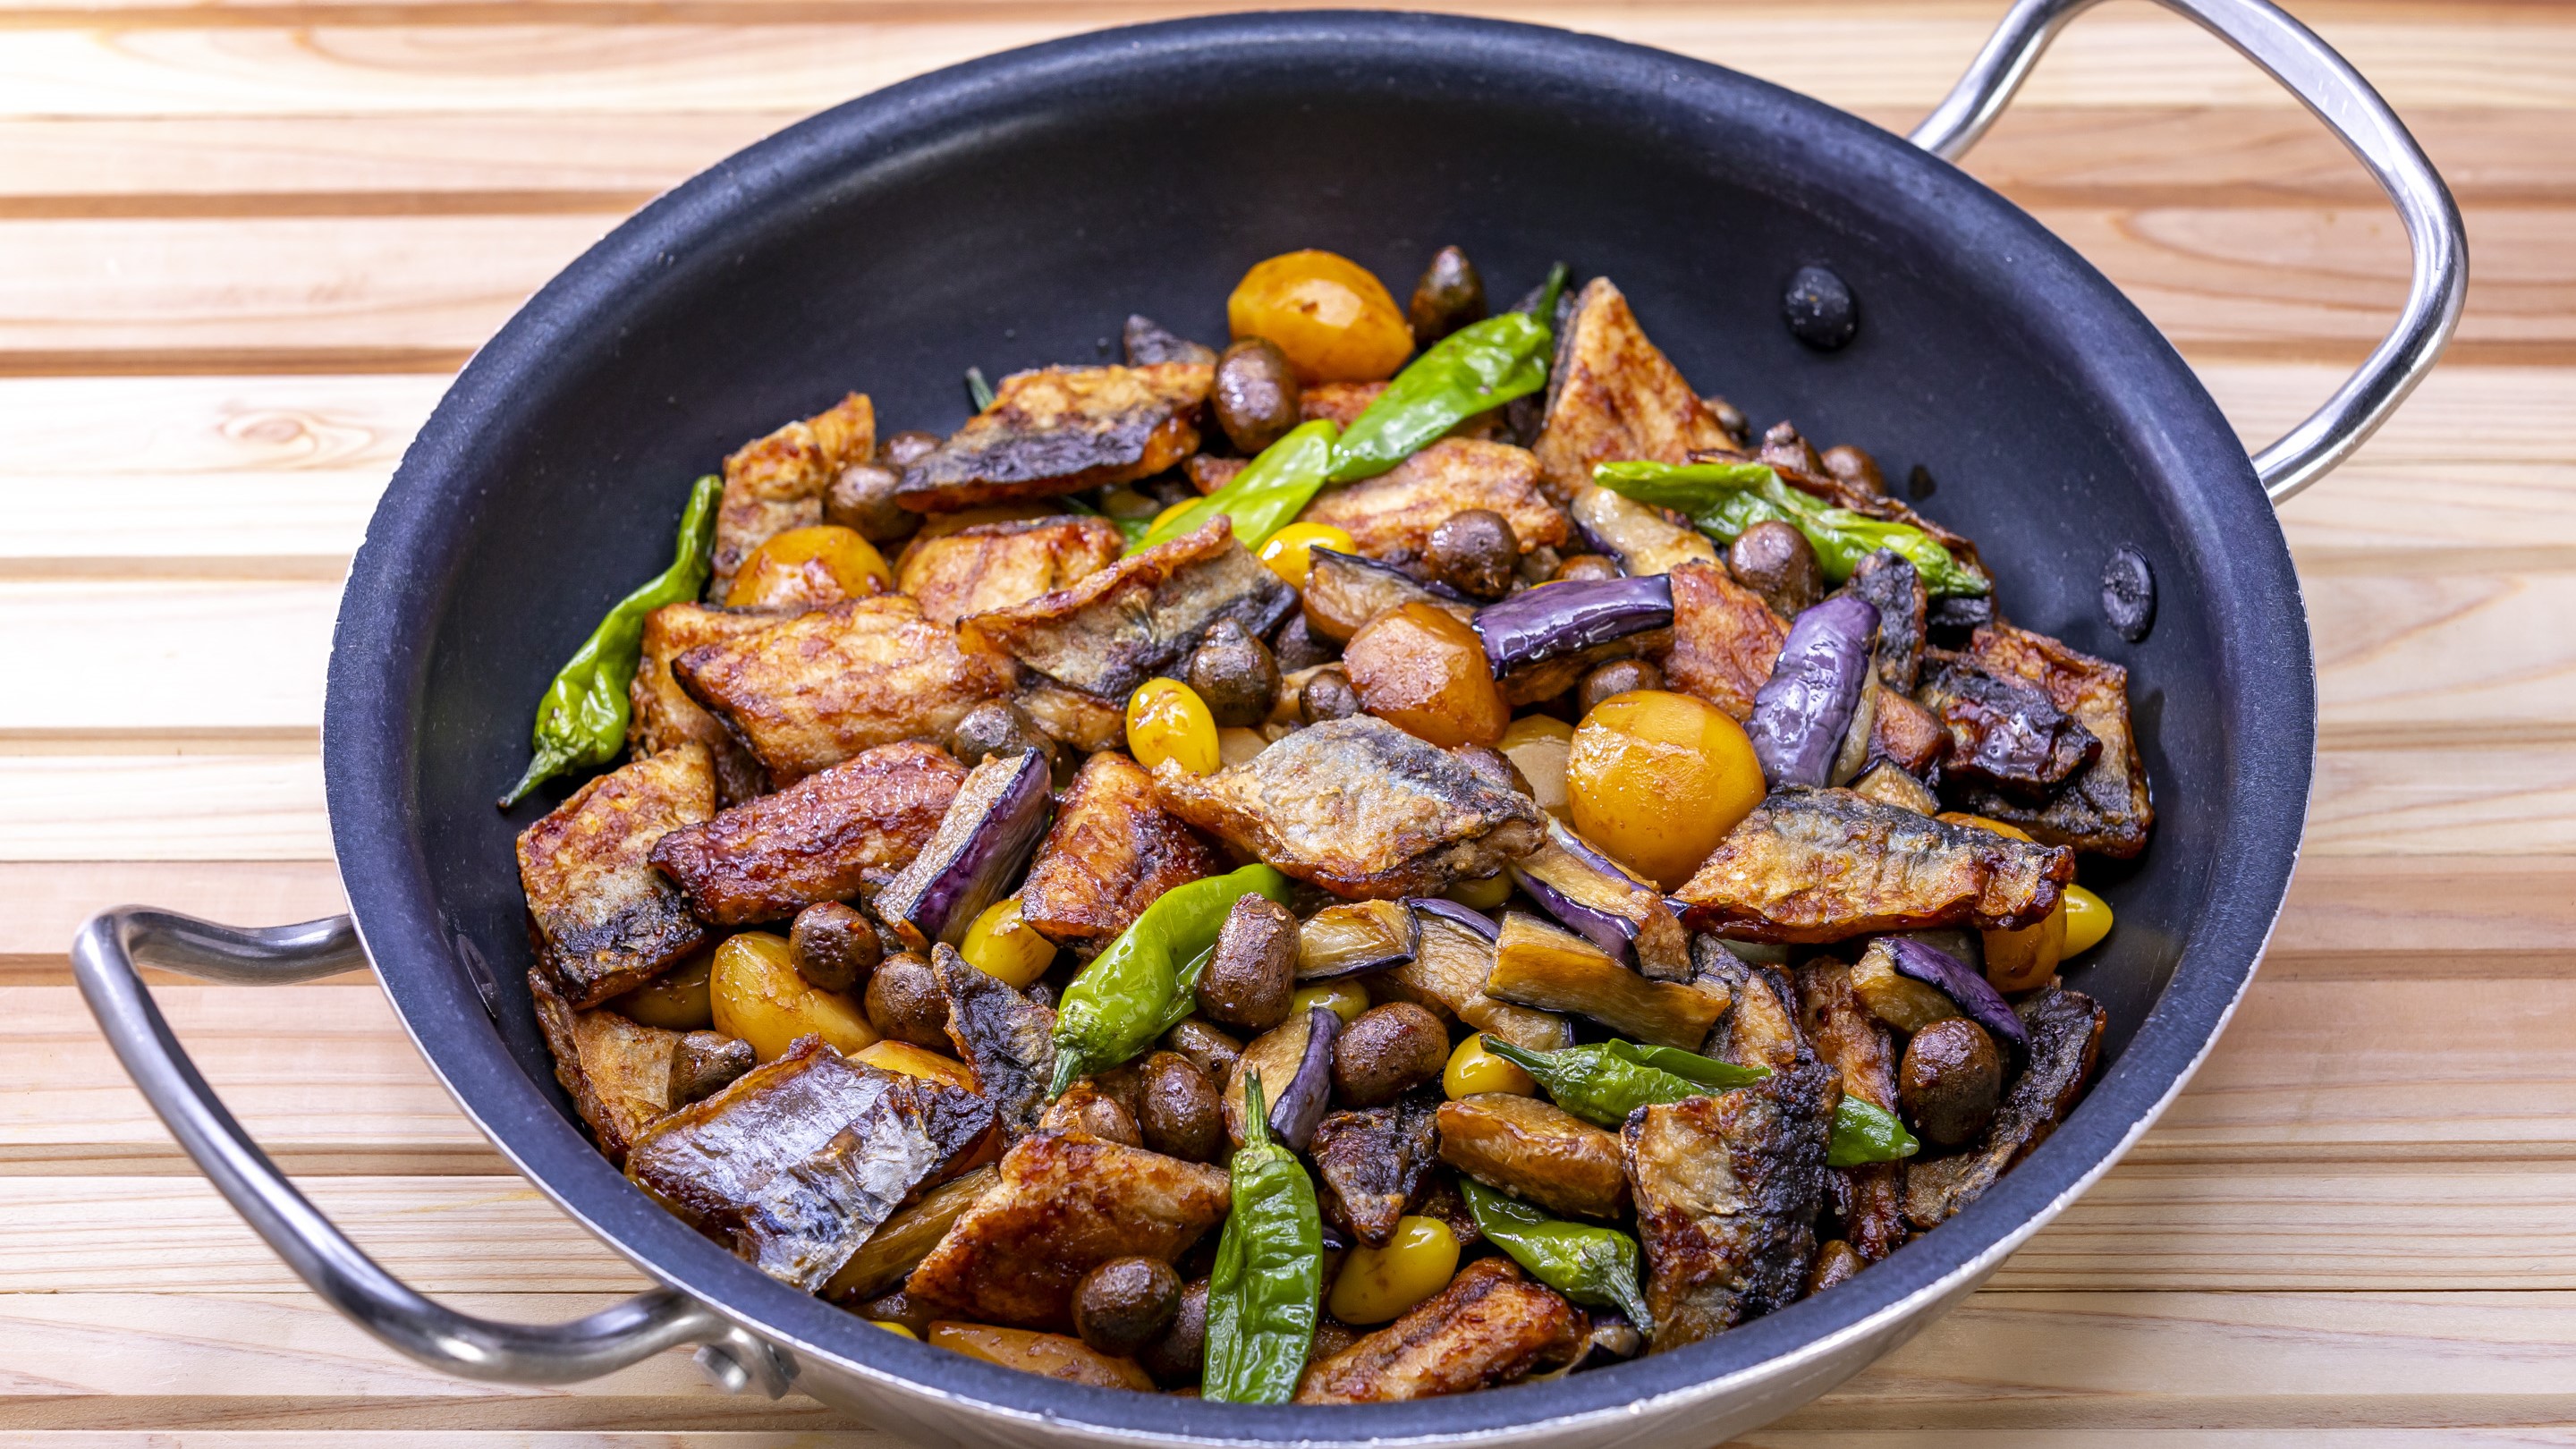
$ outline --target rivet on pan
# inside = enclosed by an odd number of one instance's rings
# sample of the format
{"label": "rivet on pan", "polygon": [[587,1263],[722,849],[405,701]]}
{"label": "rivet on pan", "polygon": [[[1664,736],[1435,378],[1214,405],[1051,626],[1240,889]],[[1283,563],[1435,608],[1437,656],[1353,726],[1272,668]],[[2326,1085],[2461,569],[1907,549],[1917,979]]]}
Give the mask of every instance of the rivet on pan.
{"label": "rivet on pan", "polygon": [[1937,490],[1937,482],[1927,468],[1917,463],[1910,470],[1907,480],[1907,493],[1912,500],[1919,501],[1932,497]]}
{"label": "rivet on pan", "polygon": [[1802,342],[1823,352],[1840,349],[1852,339],[1857,329],[1857,304],[1851,289],[1835,272],[1820,266],[1802,266],[1790,279],[1782,303],[1783,318],[1791,332]]}
{"label": "rivet on pan", "polygon": [[2105,564],[2101,578],[2100,601],[2106,622],[2126,641],[2134,643],[2144,640],[2152,626],[2156,608],[2154,576],[2145,555],[2135,546],[2123,544],[2113,552]]}

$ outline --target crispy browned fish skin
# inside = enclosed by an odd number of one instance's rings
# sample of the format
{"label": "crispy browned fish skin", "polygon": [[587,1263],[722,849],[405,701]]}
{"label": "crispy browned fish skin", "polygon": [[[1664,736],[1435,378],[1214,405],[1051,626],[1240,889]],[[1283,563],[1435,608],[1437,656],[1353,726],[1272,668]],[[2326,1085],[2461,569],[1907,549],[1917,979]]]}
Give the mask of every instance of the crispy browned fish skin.
{"label": "crispy browned fish skin", "polygon": [[1083,1275],[1111,1257],[1146,1256],[1171,1261],[1225,1216],[1231,1200],[1225,1171],[1090,1137],[1040,1133],[1021,1138],[1003,1157],[995,1186],[963,1215],[906,1282],[905,1293],[944,1317],[1060,1331],[1070,1326],[1072,1294]]}
{"label": "crispy browned fish skin", "polygon": [[781,531],[822,523],[824,494],[845,467],[870,461],[874,452],[874,414],[869,397],[852,392],[832,408],[808,420],[791,422],[726,457],[707,597],[714,604],[724,600],[739,569],[760,544]]}
{"label": "crispy browned fish skin", "polygon": [[1920,702],[1941,721],[1950,738],[1943,757],[1944,775],[1964,788],[1992,788],[2028,801],[2043,801],[2100,754],[2101,741],[2033,684],[1993,674],[1966,657],[1941,651],[1931,656],[1920,691]]}
{"label": "crispy browned fish skin", "polygon": [[721,812],[707,821],[668,832],[652,849],[651,861],[680,884],[696,917],[715,925],[743,925],[789,917],[814,902],[849,899],[901,869],[931,839],[967,773],[961,764],[935,745],[907,741],[875,747],[782,790]]}
{"label": "crispy browned fish skin", "polygon": [[715,1095],[663,1118],[637,1141],[628,1154],[627,1175],[677,1215],[771,1276],[808,1291],[820,1287],[919,1186],[936,1180],[983,1143],[991,1128],[991,1108],[973,1093],[849,1061],[810,1035],[777,1060],[755,1068]]}
{"label": "crispy browned fish skin", "polygon": [[1511,1260],[1494,1256],[1466,1265],[1443,1290],[1382,1329],[1307,1367],[1294,1402],[1318,1404],[1392,1402],[1460,1393],[1514,1382],[1537,1370],[1566,1362],[1582,1348],[1589,1318],[1553,1291],[1526,1280]]}
{"label": "crispy browned fish skin", "polygon": [[1324,1217],[1350,1230],[1364,1245],[1383,1246],[1391,1240],[1401,1218],[1439,1153],[1435,1100],[1416,1093],[1387,1106],[1330,1112],[1317,1124],[1311,1146]]}
{"label": "crispy browned fish skin", "polygon": [[2130,724],[2125,668],[2074,650],[2053,639],[2006,625],[1977,630],[1967,654],[1978,664],[2001,677],[2030,683],[2100,740],[2100,754],[2041,807],[2034,808],[1991,789],[1968,787],[1958,793],[1967,810],[2020,826],[2040,841],[2122,859],[2132,858],[2145,846],[2154,818],[2148,781]]}
{"label": "crispy browned fish skin", "polygon": [[1540,838],[1540,813],[1529,797],[1495,787],[1459,758],[1374,717],[1361,715],[1307,727],[1285,736],[1248,762],[1203,778],[1167,759],[1155,769],[1156,795],[1177,816],[1292,876],[1347,897],[1388,899],[1441,893],[1461,878],[1482,878],[1535,848]]}
{"label": "crispy browned fish skin", "polygon": [[[1896,1054],[1887,1032],[1860,1002],[1851,985],[1849,967],[1837,959],[1822,957],[1799,968],[1796,979],[1801,1020],[1806,1036],[1821,1061],[1838,1075],[1843,1094],[1896,1113]],[[1902,1212],[1904,1162],[1883,1162],[1828,1169],[1828,1187],[1843,1223],[1843,1235],[1865,1264],[1879,1262],[1904,1242],[1906,1232]]]}
{"label": "crispy browned fish skin", "polygon": [[781,788],[876,746],[914,738],[941,738],[976,704],[1007,692],[1006,680],[992,662],[960,650],[954,631],[923,618],[916,602],[899,594],[851,600],[776,623],[759,633],[690,650],[675,661],[674,672],[687,691],[745,740]]}
{"label": "crispy browned fish skin", "polygon": [[1057,815],[1019,891],[1024,921],[1057,943],[1111,938],[1125,930],[1145,907],[1173,887],[1217,873],[1224,862],[1202,835],[1159,806],[1150,775],[1126,755],[1107,751],[1091,755],[1060,798]]}
{"label": "crispy browned fish skin", "polygon": [[913,544],[902,553],[897,572],[898,590],[915,598],[927,618],[949,626],[970,615],[1026,602],[1070,585],[1115,562],[1126,545],[1123,534],[1105,518],[1069,515],[977,525]]}
{"label": "crispy browned fish skin", "polygon": [[922,512],[948,512],[988,504],[1050,497],[1141,478],[1174,466],[1196,449],[1200,435],[1194,421],[1208,394],[1215,369],[1206,363],[1164,363],[1133,367],[1048,368],[1010,375],[998,387],[994,403],[907,469],[895,497],[900,506]]}
{"label": "crispy browned fish skin", "polygon": [[1033,1130],[1046,1104],[1046,1091],[1055,1056],[1053,1039],[1054,1012],[966,961],[954,947],[940,941],[932,946],[932,963],[948,1007],[946,1031],[960,1058],[973,1070],[979,1094],[991,1104],[1008,1141]]}
{"label": "crispy browned fish skin", "polygon": [[630,687],[629,750],[639,758],[694,741],[708,750],[714,765],[718,804],[735,805],[766,792],[770,785],[760,761],[717,719],[686,693],[672,672],[671,662],[684,653],[707,644],[749,636],[780,621],[775,612],[733,611],[682,602],[659,609],[645,617],[638,670]]}
{"label": "crispy browned fish skin", "polygon": [[1673,597],[1674,619],[1670,645],[1660,661],[1669,687],[1718,706],[1740,722],[1750,717],[1755,695],[1768,680],[1786,637],[1787,625],[1759,595],[1735,582],[1722,566],[1690,561],[1673,568],[1668,576]]}
{"label": "crispy browned fish skin", "polygon": [[1799,1035],[1787,986],[1776,973],[1744,966],[1710,942],[1697,953],[1701,964],[1731,987],[1737,1004],[1712,1051],[1742,1065],[1763,1065],[1771,1073],[1760,1081],[1713,1096],[1648,1106],[1631,1113],[1622,1131],[1623,1159],[1635,1194],[1638,1232],[1647,1262],[1646,1300],[1657,1328],[1653,1352],[1681,1347],[1786,1306],[1802,1294],[1816,1247],[1814,1223],[1823,1201],[1826,1151],[1840,1084]]}
{"label": "crispy browned fish skin", "polygon": [[1383,475],[1323,493],[1299,515],[1300,521],[1339,527],[1350,533],[1359,552],[1369,558],[1400,563],[1414,562],[1426,552],[1432,532],[1456,512],[1486,508],[1509,521],[1522,551],[1563,544],[1571,534],[1568,516],[1540,487],[1536,461],[1529,451],[1507,444],[1446,437],[1419,451]]}
{"label": "crispy browned fish skin", "polygon": [[1918,1229],[1931,1229],[1955,1215],[2041,1144],[2074,1106],[2095,1064],[2107,1016],[2089,995],[2051,987],[2021,1002],[2017,1009],[2032,1039],[2030,1062],[2008,1088],[1983,1141],[1965,1152],[1908,1164],[1905,1207],[1907,1219]]}
{"label": "crispy browned fish skin", "polygon": [[1230,519],[1221,514],[1196,530],[1121,560],[1066,588],[1022,604],[974,615],[959,627],[968,645],[1010,658],[1060,683],[1114,701],[1123,701],[1138,685],[1173,668],[1206,631],[1221,619],[1233,618],[1255,636],[1265,636],[1297,606],[1297,594],[1232,537]]}
{"label": "crispy browned fish skin", "polygon": [[537,1019],[555,1061],[556,1075],[611,1162],[621,1164],[636,1137],[671,1110],[671,1067],[683,1033],[641,1025],[607,1009],[576,1010],[563,999],[544,970],[532,967],[527,976]]}
{"label": "crispy browned fish skin", "polygon": [[1612,1134],[1543,1100],[1504,1093],[1482,1093],[1439,1104],[1437,1115],[1441,1161],[1491,1186],[1564,1216],[1613,1218],[1626,1209],[1630,1190],[1622,1174],[1619,1140]]}
{"label": "crispy browned fish skin", "polygon": [[1328,420],[1346,428],[1385,392],[1387,384],[1383,382],[1324,382],[1301,388],[1299,404],[1301,422]]}
{"label": "crispy browned fish skin", "polygon": [[1089,693],[1055,684],[1033,670],[1019,669],[1019,689],[1013,700],[1040,732],[1057,741],[1091,755],[1125,747],[1123,701],[1114,703]]}
{"label": "crispy browned fish skin", "polygon": [[1596,278],[1581,291],[1552,370],[1546,423],[1533,449],[1545,478],[1559,499],[1570,500],[1591,483],[1592,468],[1603,461],[1636,459],[1682,464],[1693,450],[1731,449],[1736,443],[1671,362],[1647,338],[1622,293],[1606,278]]}
{"label": "crispy browned fish skin", "polygon": [[1841,789],[1788,788],[1774,793],[1737,826],[1679,893],[1690,925],[1741,940],[1825,944],[1862,934],[1972,924],[1981,929],[2021,928],[2045,919],[2074,875],[2073,855],[2066,850],[2020,842],[1972,827],[1954,826]]}
{"label": "crispy browned fish skin", "polygon": [[524,894],[544,944],[546,961],[570,1005],[586,1009],[652,978],[704,942],[706,934],[687,909],[680,892],[649,863],[651,848],[668,831],[708,819],[714,814],[714,777],[707,750],[685,743],[595,778],[517,838],[516,851]]}

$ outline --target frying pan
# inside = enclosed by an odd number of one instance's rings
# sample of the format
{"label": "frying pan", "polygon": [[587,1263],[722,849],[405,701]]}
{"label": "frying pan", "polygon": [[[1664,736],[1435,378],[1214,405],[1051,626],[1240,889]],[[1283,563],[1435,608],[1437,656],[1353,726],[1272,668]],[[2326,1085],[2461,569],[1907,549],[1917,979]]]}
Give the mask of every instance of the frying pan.
{"label": "frying pan", "polygon": [[[2106,1170],[2155,1118],[2214,1042],[2260,957],[2296,859],[2315,747],[2315,682],[2299,589],[2271,506],[2334,466],[2397,405],[2449,338],[2466,284],[2462,224],[2442,181],[2376,93],[2312,34],[2263,0],[2167,0],[2277,77],[2343,138],[2398,206],[2415,254],[2399,325],[2320,412],[2251,461],[2182,359],[2113,286],[2034,221],[1955,168],[2057,31],[2091,0],[2021,0],[1953,92],[1909,140],[1749,77],[1657,51],[1536,27],[1406,14],[1286,12],[1115,29],[971,62],[859,99],[748,148],[644,209],[543,289],[464,370],[402,461],[353,565],[335,635],[323,735],[330,819],[351,917],[247,931],[132,906],[93,918],[73,947],[82,990],[128,1070],[199,1167],[316,1292],[400,1351],[466,1377],[528,1383],[580,1380],[684,1343],[728,1389],[807,1393],[922,1442],[1047,1446],[1296,1443],[1706,1445],[1804,1403],[1922,1328]],[[1865,443],[1895,477],[1930,481],[1935,515],[1980,542],[2013,619],[2123,662],[2162,820],[2144,858],[2106,880],[2122,928],[2068,977],[2109,1009],[2104,1071],[2049,1141],[1959,1217],[1835,1290],[1689,1348],[1555,1381],[1430,1401],[1336,1409],[1234,1406],[1077,1387],[924,1347],[763,1277],[643,1198],[591,1147],[554,1082],[522,985],[528,958],[511,838],[544,803],[504,816],[490,802],[524,763],[529,711],[553,669],[622,590],[658,568],[686,482],[739,441],[858,387],[894,426],[953,426],[966,412],[959,371],[1105,359],[1130,309],[1194,336],[1221,336],[1218,301],[1251,260],[1295,247],[1330,247],[1399,278],[1454,241],[1507,291],[1558,259],[1617,280],[1684,372],[1760,420],[1794,416],[1810,436]],[[382,1271],[283,1180],[193,1070],[135,973],[136,959],[227,982],[283,983],[371,964],[422,1053],[493,1144],[570,1215],[665,1286],[579,1322],[534,1327],[477,1320],[427,1301]],[[1782,325],[1783,281],[1809,263],[1832,267],[1859,298],[1859,335],[1839,352],[1810,351]],[[2103,560],[2126,545],[2149,560],[2160,606],[2143,643],[2115,638],[2097,605]]]}

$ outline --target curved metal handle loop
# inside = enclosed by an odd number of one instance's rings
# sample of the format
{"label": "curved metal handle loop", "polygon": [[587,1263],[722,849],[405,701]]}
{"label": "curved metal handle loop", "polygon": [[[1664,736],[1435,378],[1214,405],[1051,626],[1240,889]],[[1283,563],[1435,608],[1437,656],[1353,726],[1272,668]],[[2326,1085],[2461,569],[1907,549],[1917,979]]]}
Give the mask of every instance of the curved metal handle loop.
{"label": "curved metal handle loop", "polygon": [[593,1378],[680,1344],[703,1343],[710,1371],[730,1387],[759,1382],[773,1397],[785,1391],[787,1373],[769,1347],[683,1293],[658,1289],[570,1323],[511,1325],[454,1312],[409,1289],[359,1249],[281,1174],[211,1091],[176,1040],[136,969],[136,958],[206,979],[248,985],[291,983],[369,966],[352,921],[346,916],[271,928],[241,929],[144,907],[120,907],[90,918],[73,942],[72,960],[83,995],[125,1069],[191,1158],[251,1226],[313,1290],[361,1327],[413,1359],[468,1379],[549,1385]]}
{"label": "curved metal handle loop", "polygon": [[[2374,89],[2319,37],[2267,0],[2157,0],[2216,34],[2294,94],[2345,143],[2385,192],[2405,224],[2413,256],[2408,295],[2396,325],[2324,405],[2252,459],[2269,497],[2277,506],[2346,459],[2387,419],[2439,357],[2456,326],[2465,297],[2468,263],[2463,221],[2451,193],[2412,136]],[[2018,0],[1953,90],[1910,135],[1911,142],[1950,161],[1962,157],[1997,119],[2057,32],[2100,0]]]}

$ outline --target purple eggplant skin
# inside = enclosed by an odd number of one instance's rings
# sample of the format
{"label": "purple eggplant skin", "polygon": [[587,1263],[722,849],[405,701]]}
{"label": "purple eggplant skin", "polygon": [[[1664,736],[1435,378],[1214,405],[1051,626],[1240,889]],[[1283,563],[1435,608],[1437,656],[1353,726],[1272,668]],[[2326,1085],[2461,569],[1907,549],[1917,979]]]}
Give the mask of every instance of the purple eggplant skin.
{"label": "purple eggplant skin", "polygon": [[[1560,924],[1629,967],[1657,980],[1689,980],[1692,974],[1688,936],[1679,923],[1678,914],[1655,890],[1637,879],[1555,819],[1546,822],[1547,845],[1511,867],[1515,883]],[[1604,883],[1596,896],[1626,900],[1628,910],[1613,910],[1578,899],[1547,875],[1551,867],[1561,872],[1567,864],[1595,875]],[[1548,859],[1552,848],[1558,860]]]}
{"label": "purple eggplant skin", "polygon": [[1514,866],[1513,873],[1516,885],[1560,925],[1633,970],[1636,964],[1634,949],[1635,924],[1626,918],[1582,904],[1547,882]]}
{"label": "purple eggplant skin", "polygon": [[1879,612],[1868,602],[1852,595],[1838,595],[1801,612],[1793,621],[1769,679],[1758,692],[1746,730],[1769,787],[1826,786],[1871,668]]}
{"label": "purple eggplant skin", "polygon": [[1404,903],[1419,915],[1431,915],[1474,932],[1490,943],[1499,941],[1500,927],[1492,918],[1461,903],[1438,897],[1410,897]]}
{"label": "purple eggplant skin", "polygon": [[874,898],[873,911],[913,950],[926,950],[936,941],[958,944],[977,915],[1005,893],[1047,828],[1051,809],[1050,774],[1044,754],[1031,750],[1014,755],[989,757],[968,775],[928,846]]}
{"label": "purple eggplant skin", "polygon": [[1340,1016],[1325,1006],[1309,1008],[1309,1027],[1303,1058],[1289,1085],[1270,1103],[1266,1124],[1274,1138],[1297,1152],[1305,1152],[1320,1121],[1330,1108],[1332,1092],[1331,1067],[1341,1024]]}
{"label": "purple eggplant skin", "polygon": [[1477,610],[1470,621],[1485,647],[1494,677],[1499,680],[1512,670],[1570,655],[1640,633],[1672,626],[1673,606],[1669,576],[1658,574],[1649,577],[1566,581],[1528,590]]}
{"label": "purple eggplant skin", "polygon": [[1963,1014],[1985,1028],[2000,1042],[2007,1044],[2017,1056],[2026,1059],[2030,1046],[2028,1031],[2017,1012],[1983,975],[1950,955],[1918,940],[1897,936],[1884,938],[1897,973],[1935,987],[1956,1002]]}

